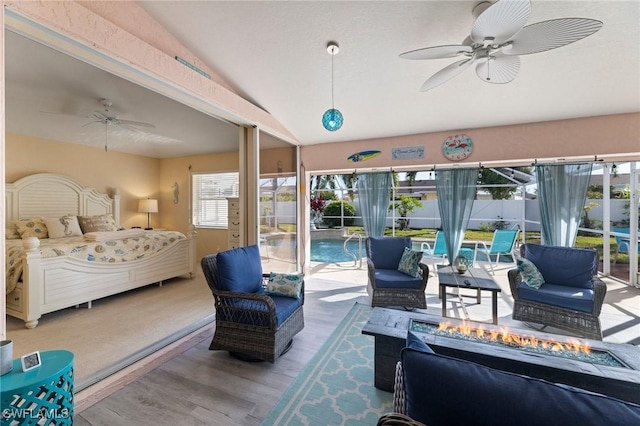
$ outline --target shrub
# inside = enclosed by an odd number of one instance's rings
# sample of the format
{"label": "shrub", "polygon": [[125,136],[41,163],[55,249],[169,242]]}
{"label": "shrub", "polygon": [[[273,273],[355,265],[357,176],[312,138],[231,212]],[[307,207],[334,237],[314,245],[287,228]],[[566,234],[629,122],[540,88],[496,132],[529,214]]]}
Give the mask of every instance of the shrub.
{"label": "shrub", "polygon": [[344,214],[344,226],[352,226],[354,222],[355,211],[356,211],[355,207],[352,203],[340,201],[331,201],[325,208],[323,221],[330,227],[334,227],[341,226],[340,216]]}

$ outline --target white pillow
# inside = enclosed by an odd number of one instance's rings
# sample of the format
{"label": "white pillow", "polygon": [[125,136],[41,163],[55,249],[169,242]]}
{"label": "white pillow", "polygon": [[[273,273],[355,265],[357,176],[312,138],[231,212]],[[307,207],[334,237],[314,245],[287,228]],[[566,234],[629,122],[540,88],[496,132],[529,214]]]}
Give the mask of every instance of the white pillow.
{"label": "white pillow", "polygon": [[71,236],[81,236],[83,235],[76,216],[65,216],[58,218],[44,218],[43,220],[48,230],[49,238],[59,238]]}

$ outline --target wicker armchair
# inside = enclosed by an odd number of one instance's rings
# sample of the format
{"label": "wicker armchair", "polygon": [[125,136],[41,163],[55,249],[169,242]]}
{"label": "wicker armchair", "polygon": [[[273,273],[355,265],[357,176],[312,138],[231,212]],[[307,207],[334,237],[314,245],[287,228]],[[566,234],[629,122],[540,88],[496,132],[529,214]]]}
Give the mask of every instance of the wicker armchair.
{"label": "wicker armchair", "polygon": [[[210,350],[227,350],[239,359],[250,361],[265,360],[273,363],[291,347],[293,336],[304,328],[303,304],[304,300],[304,280],[302,284],[300,299],[262,294],[263,280],[268,274],[262,274],[259,250],[257,246],[250,246],[206,256],[200,261],[205,277],[214,297],[216,313],[216,326],[214,336],[210,345]],[[240,287],[237,291],[228,291],[229,280],[235,280],[235,286]],[[223,263],[219,260],[224,255]]]}
{"label": "wicker armchair", "polygon": [[[597,340],[602,340],[602,332],[599,317],[606,293],[606,285],[603,281],[596,277],[598,261],[598,254],[593,250],[546,246],[542,246],[535,244],[525,244],[520,247],[521,257],[530,259],[539,268],[546,280],[554,273],[569,271],[568,275],[576,275],[578,271],[572,269],[576,267],[569,260],[575,255],[585,257],[587,265],[592,269],[586,271],[591,275],[590,286],[593,294],[591,299],[586,301],[590,309],[578,309],[570,307],[573,302],[560,306],[564,302],[558,295],[557,289],[563,287],[563,283],[556,279],[551,281],[556,284],[554,293],[547,304],[543,299],[546,283],[538,290],[540,294],[537,300],[532,300],[522,295],[522,290],[532,291],[522,284],[522,276],[518,269],[508,270],[508,276],[511,292],[514,299],[514,304],[512,318],[516,320],[550,326],[572,332],[584,337]],[[541,265],[539,259],[551,260],[551,264]],[[577,293],[575,287],[568,287],[570,293]],[[545,250],[550,252],[544,255]]]}
{"label": "wicker armchair", "polygon": [[405,248],[411,248],[411,239],[407,237],[383,237],[377,238],[371,237],[366,239],[366,244],[368,275],[368,290],[371,297],[371,306],[376,307],[401,306],[407,309],[416,308],[427,309],[425,291],[429,275],[429,267],[425,264],[419,263],[420,276],[415,278],[398,271],[398,265],[403,254]]}

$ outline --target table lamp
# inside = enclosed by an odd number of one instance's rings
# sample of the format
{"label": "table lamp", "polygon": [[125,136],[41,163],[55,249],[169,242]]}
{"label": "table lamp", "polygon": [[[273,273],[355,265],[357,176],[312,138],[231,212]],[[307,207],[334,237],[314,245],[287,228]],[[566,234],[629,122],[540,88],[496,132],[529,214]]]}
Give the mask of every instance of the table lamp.
{"label": "table lamp", "polygon": [[147,199],[143,199],[139,200],[139,204],[138,211],[142,213],[147,213],[147,226],[144,230],[150,230],[154,229],[150,227],[150,213],[158,213],[158,200],[149,198]]}

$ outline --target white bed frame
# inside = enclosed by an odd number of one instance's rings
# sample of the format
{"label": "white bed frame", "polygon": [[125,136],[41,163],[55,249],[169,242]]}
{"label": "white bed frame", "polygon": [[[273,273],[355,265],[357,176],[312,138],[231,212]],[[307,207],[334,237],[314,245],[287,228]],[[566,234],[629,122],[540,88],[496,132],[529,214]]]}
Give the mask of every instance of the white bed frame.
{"label": "white bed frame", "polygon": [[[114,264],[89,262],[67,257],[42,258],[39,249],[40,241],[36,238],[23,239],[25,250],[23,276],[15,289],[6,296],[6,314],[24,320],[26,328],[35,328],[43,314],[86,303],[91,307],[91,301],[150,284],[159,283],[167,279],[188,274],[192,279],[196,271],[195,248],[195,232],[191,231],[186,240],[180,240],[177,244],[150,257],[138,260]],[[112,214],[117,224],[120,225],[120,197],[116,189],[113,197],[83,187],[73,180],[63,175],[48,173],[42,173],[25,177],[12,184],[6,184],[6,224],[12,220],[39,217],[54,217],[66,215],[89,215]]]}

